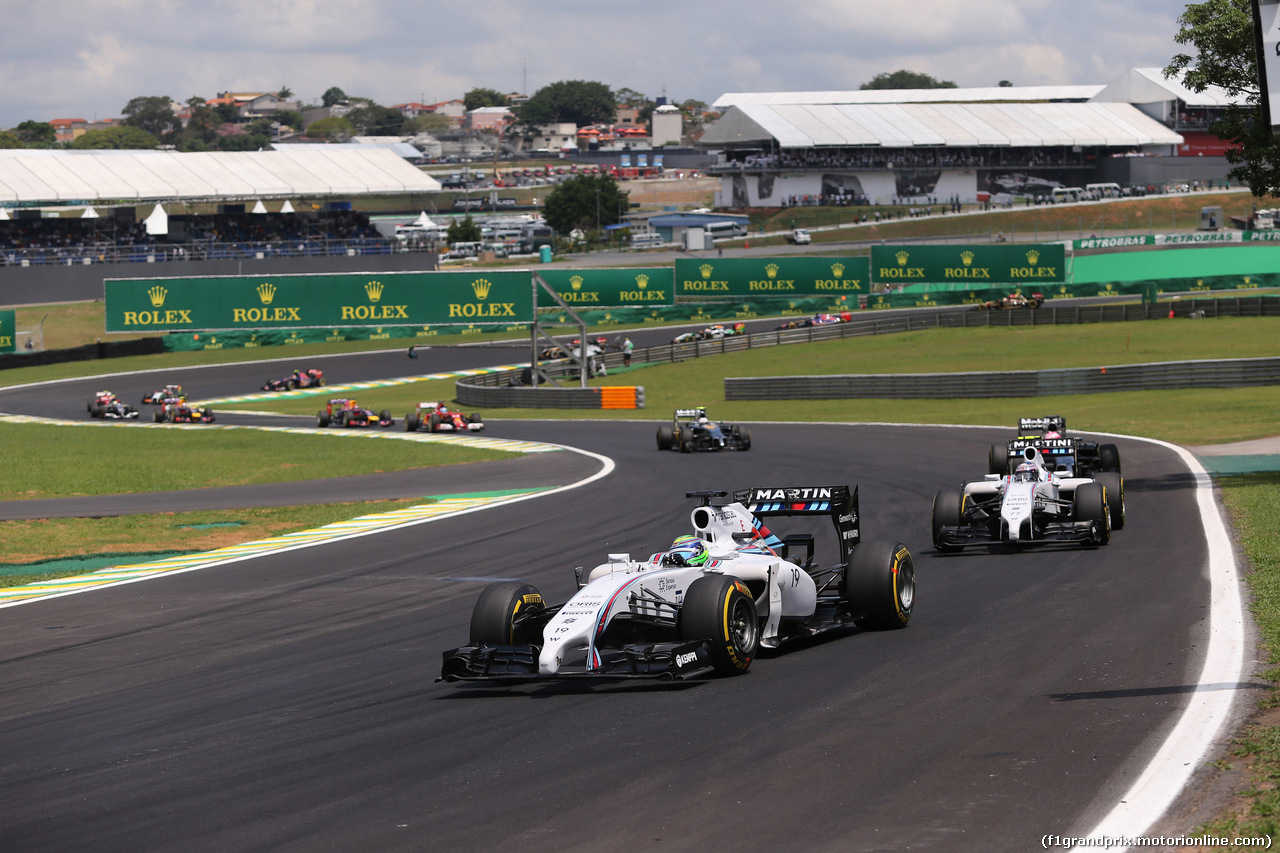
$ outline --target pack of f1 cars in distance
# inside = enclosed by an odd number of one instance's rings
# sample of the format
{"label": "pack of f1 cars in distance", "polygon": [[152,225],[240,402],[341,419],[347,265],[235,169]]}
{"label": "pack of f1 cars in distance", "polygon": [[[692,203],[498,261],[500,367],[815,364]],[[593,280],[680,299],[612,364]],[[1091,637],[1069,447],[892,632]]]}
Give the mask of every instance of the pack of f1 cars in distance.
{"label": "pack of f1 cars in distance", "polygon": [[748,427],[710,421],[705,407],[685,409],[676,409],[671,425],[660,425],[657,430],[657,449],[662,450],[676,450],[682,453],[698,451],[731,450],[745,451],[751,448],[751,433]]}
{"label": "pack of f1 cars in distance", "polygon": [[[550,605],[535,587],[521,580],[495,582],[483,590],[472,612],[469,645],[445,651],[440,680],[518,680],[568,678],[687,678],[745,673],[760,647],[775,648],[785,642],[843,628],[882,630],[906,627],[914,610],[915,590],[913,559],[905,545],[893,540],[861,542],[856,485],[743,489],[727,503],[712,503],[727,496],[727,491],[687,492],[699,502],[689,515],[693,532],[675,538],[670,547],[643,560],[617,553],[590,570],[576,569],[577,591],[562,604]],[[771,529],[775,519],[805,530],[786,534]],[[815,547],[834,558],[827,566],[815,557]],[[822,535],[822,518],[830,519],[832,534]]]}
{"label": "pack of f1 cars in distance", "polygon": [[317,413],[317,425],[321,428],[329,427],[358,428],[378,426],[384,428],[393,427],[394,421],[389,411],[385,410],[376,413],[359,405],[355,399],[333,398],[327,402],[325,409]]}
{"label": "pack of f1 cars in distance", "polygon": [[673,338],[672,344],[687,343],[708,340],[718,340],[723,338],[746,334],[746,324],[740,322],[727,326],[720,324],[716,324],[694,331],[682,333]]}
{"label": "pack of f1 cars in distance", "polygon": [[804,318],[789,320],[779,325],[777,330],[787,330],[852,322],[852,312],[846,312],[836,313],[820,313]]}
{"label": "pack of f1 cars in distance", "polygon": [[124,404],[114,393],[105,390],[97,392],[88,402],[87,409],[90,416],[95,418],[111,420],[127,420],[136,419],[140,416],[138,410],[131,406]]}
{"label": "pack of f1 cars in distance", "polygon": [[146,395],[142,398],[142,403],[158,405],[163,403],[167,400],[186,397],[182,384],[167,384],[160,389],[152,392]]}
{"label": "pack of f1 cars in distance", "polygon": [[185,397],[174,397],[163,400],[153,414],[155,423],[211,423],[215,421],[215,414],[211,408],[191,405],[187,401]]}
{"label": "pack of f1 cars in distance", "polygon": [[1019,419],[1017,437],[1002,444],[992,444],[989,456],[989,473],[1004,475],[1010,473],[1022,460],[1023,451],[1030,446],[1037,447],[1048,459],[1046,464],[1067,475],[1092,477],[1103,472],[1121,473],[1120,455],[1117,446],[1111,443],[1101,443],[1067,435],[1066,421],[1064,416],[1046,416]]}
{"label": "pack of f1 cars in distance", "polygon": [[431,432],[476,432],[484,430],[484,421],[478,413],[466,414],[450,410],[441,402],[420,402],[416,410],[405,415],[405,430],[411,432],[421,429]]}
{"label": "pack of f1 cars in distance", "polygon": [[262,386],[262,391],[290,391],[303,388],[321,387],[325,384],[323,371],[315,368],[308,369],[295,369],[290,375],[277,379],[270,380]]}
{"label": "pack of f1 cars in distance", "polygon": [[1123,480],[1119,472],[1101,472],[1092,479],[1054,470],[1051,459],[1034,446],[1023,448],[1022,461],[1010,475],[986,474],[983,480],[965,484],[959,489],[942,489],[935,495],[932,513],[933,542],[937,551],[955,551],[969,546],[1002,543],[1029,545],[1060,543],[1100,546],[1108,544],[1113,529],[1123,529],[1125,517]]}
{"label": "pack of f1 cars in distance", "polygon": [[996,300],[991,300],[973,305],[972,310],[996,310],[1022,308],[1038,308],[1044,303],[1044,295],[1038,292],[1027,294],[1016,292],[1002,297]]}

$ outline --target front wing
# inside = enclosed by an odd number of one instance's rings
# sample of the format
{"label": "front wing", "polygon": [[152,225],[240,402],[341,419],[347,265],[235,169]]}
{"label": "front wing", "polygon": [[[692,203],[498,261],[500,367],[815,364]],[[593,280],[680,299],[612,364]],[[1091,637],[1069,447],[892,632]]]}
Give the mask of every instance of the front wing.
{"label": "front wing", "polygon": [[597,649],[601,665],[591,670],[565,668],[553,675],[544,675],[538,671],[539,648],[533,645],[515,646],[464,646],[444,652],[441,674],[437,681],[532,681],[594,678],[625,679],[641,678],[683,680],[708,676],[714,673],[708,640],[684,643],[627,644],[617,649]]}

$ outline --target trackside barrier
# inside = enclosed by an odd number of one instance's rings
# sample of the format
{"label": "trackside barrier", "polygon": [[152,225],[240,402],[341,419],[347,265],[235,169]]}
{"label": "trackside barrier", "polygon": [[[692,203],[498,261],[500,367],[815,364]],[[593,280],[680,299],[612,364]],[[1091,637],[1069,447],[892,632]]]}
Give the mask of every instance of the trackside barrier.
{"label": "trackside barrier", "polygon": [[[478,408],[626,409],[644,409],[644,388],[639,386],[570,387],[540,386],[484,386],[472,381],[480,377],[474,377],[465,382],[460,379],[456,384],[456,397],[460,405]],[[507,372],[507,379],[518,376],[518,372]],[[497,377],[503,374],[490,374]]]}
{"label": "trackside barrier", "polygon": [[1171,362],[1101,367],[983,373],[959,373],[757,377],[728,377],[724,380],[725,400],[777,400],[877,398],[933,398],[937,399],[1052,396],[1144,390],[1199,388],[1232,388],[1280,384],[1280,358],[1262,358]]}
{"label": "trackside barrier", "polygon": [[[978,310],[968,307],[911,310],[884,314],[860,311],[847,323],[753,333],[703,341],[634,348],[632,364],[665,363],[760,348],[923,330],[929,328],[1058,325],[1166,319],[1172,310],[1177,318],[1231,316],[1280,317],[1280,297],[1265,296],[1191,300],[1150,304],[1045,305],[1038,309]],[[535,388],[512,385],[521,381],[520,371],[505,371],[458,379],[455,398],[465,406],[496,408],[599,408],[594,398],[568,394],[592,389],[560,388],[548,383]],[[995,391],[967,395],[952,392],[958,374],[937,374],[946,379],[933,383],[928,393],[896,396],[946,397],[951,396],[1028,396],[1025,386],[1012,395]],[[884,391],[903,384],[906,376],[862,377],[881,380],[880,393],[830,395],[826,398],[894,396]],[[543,363],[540,368],[552,378],[568,377],[570,368],[556,363]],[[610,371],[622,366],[622,353],[608,352],[600,356]],[[747,380],[726,379],[726,399],[802,399],[806,397],[730,397],[729,384]],[[829,386],[833,377],[794,377]],[[1010,388],[1011,381],[989,384],[989,388]],[[1090,393],[1086,391],[1060,390],[1042,393]],[[1101,390],[1129,390],[1122,388],[1105,388]]]}

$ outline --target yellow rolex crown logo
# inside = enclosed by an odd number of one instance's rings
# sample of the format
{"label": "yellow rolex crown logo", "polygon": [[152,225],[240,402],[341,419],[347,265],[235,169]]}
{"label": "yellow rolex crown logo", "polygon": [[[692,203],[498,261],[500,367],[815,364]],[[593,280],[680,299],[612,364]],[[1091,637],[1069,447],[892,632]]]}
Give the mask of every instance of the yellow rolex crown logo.
{"label": "yellow rolex crown logo", "polygon": [[380,281],[369,281],[364,287],[370,301],[375,303],[380,300],[384,286]]}
{"label": "yellow rolex crown logo", "polygon": [[470,284],[475,294],[478,299],[486,299],[492,286],[491,282],[485,279],[477,279]]}
{"label": "yellow rolex crown logo", "polygon": [[645,274],[637,275],[635,280],[639,288],[642,289],[646,288],[649,277]]}
{"label": "yellow rolex crown logo", "polygon": [[1028,262],[1033,265],[1037,264],[1039,257],[1039,252],[1036,250],[1029,250],[1026,255]]}
{"label": "yellow rolex crown logo", "polygon": [[268,282],[264,282],[255,288],[263,305],[269,305],[273,300],[276,290],[274,286]]}
{"label": "yellow rolex crown logo", "polygon": [[699,268],[701,274],[704,279],[706,279],[710,277],[713,271],[713,266],[709,264],[702,264]]}
{"label": "yellow rolex crown logo", "polygon": [[895,254],[895,256],[899,265],[906,265],[908,261],[909,257],[909,253],[905,251],[900,251]]}
{"label": "yellow rolex crown logo", "polygon": [[152,305],[157,308],[163,306],[167,293],[167,289],[160,285],[155,285],[147,291]]}
{"label": "yellow rolex crown logo", "polygon": [[960,256],[962,261],[965,266],[971,265],[974,258],[974,253],[966,250],[962,252]]}
{"label": "yellow rolex crown logo", "polygon": [[766,274],[771,278],[775,277],[777,273],[779,268],[777,264],[770,263],[765,266]]}
{"label": "yellow rolex crown logo", "polygon": [[834,276],[838,278],[843,276],[844,268],[843,264],[836,263],[831,266],[831,270]]}
{"label": "yellow rolex crown logo", "polygon": [[583,282],[583,277],[578,275],[572,275],[570,279],[571,288],[576,291],[581,289]]}

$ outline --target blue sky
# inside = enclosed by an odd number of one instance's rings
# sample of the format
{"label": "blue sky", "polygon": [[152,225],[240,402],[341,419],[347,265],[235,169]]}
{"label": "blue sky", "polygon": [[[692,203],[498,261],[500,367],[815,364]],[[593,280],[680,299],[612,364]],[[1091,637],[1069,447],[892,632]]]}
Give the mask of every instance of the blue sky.
{"label": "blue sky", "polygon": [[1104,84],[1132,66],[1164,66],[1180,48],[1173,40],[1185,4],[1144,0],[1119,3],[1096,0],[805,0],[796,4],[750,0],[647,0],[637,3],[567,0],[533,2],[402,0],[0,0],[0,129],[31,119],[117,117],[132,96],[213,97],[220,91],[275,91],[287,85],[303,102],[315,102],[331,85],[386,105],[410,101],[443,101],[477,87],[530,92],[559,80],[592,80],[678,101],[693,98],[710,103],[725,92],[849,90],[879,74],[907,68],[967,87],[995,85],[1003,79],[1018,85]]}

